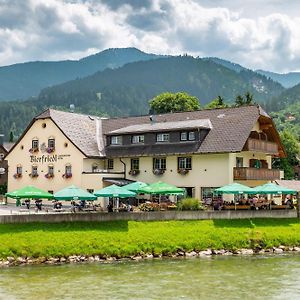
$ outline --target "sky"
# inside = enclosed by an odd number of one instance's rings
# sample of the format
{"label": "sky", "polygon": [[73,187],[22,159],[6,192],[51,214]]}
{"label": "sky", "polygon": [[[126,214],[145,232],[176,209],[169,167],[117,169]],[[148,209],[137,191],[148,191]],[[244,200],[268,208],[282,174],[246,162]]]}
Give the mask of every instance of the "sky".
{"label": "sky", "polygon": [[186,53],[195,56],[206,57],[210,56],[222,58],[235,62],[252,69],[261,69],[278,72],[300,71],[300,0],[294,0],[130,0],[126,1],[116,0],[0,0],[0,66],[27,61],[77,59],[110,48],[135,47],[143,51],[152,53],[177,55]]}

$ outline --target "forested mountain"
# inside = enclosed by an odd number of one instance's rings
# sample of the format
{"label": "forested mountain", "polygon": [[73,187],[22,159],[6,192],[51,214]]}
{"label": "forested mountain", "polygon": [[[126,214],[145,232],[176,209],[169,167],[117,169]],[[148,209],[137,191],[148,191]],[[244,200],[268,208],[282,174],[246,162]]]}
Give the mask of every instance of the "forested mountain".
{"label": "forested mountain", "polygon": [[59,85],[42,90],[39,96],[38,100],[47,105],[68,105],[71,103],[81,107],[88,102],[93,102],[92,107],[97,105],[97,109],[110,115],[130,115],[144,113],[148,110],[148,100],[160,93],[168,91],[173,92],[184,91],[199,98],[202,104],[206,104],[211,100],[221,94],[227,101],[233,101],[236,95],[248,91],[252,93],[257,101],[263,102],[273,96],[276,96],[283,91],[283,87],[279,84],[249,70],[243,70],[238,73],[213,62],[210,60],[204,60],[186,56],[179,57],[171,57],[128,64],[120,68],[112,70],[108,69],[82,79],[75,80]]}
{"label": "forested mountain", "polygon": [[118,48],[116,49],[108,49],[93,55],[84,58],[77,61],[72,60],[47,62],[47,61],[41,62],[43,61],[30,62],[1,67],[0,68],[0,100],[26,99],[33,96],[37,96],[43,88],[78,78],[81,78],[90,75],[107,68],[114,68],[122,66],[127,63],[158,58],[163,56],[145,53],[135,48]]}
{"label": "forested mountain", "polygon": [[300,84],[299,84],[295,86],[286,90],[282,91],[282,93],[277,96],[271,98],[267,101],[266,102],[266,109],[269,111],[278,111],[284,109],[288,107],[292,104],[300,102]]}
{"label": "forested mountain", "polygon": [[204,60],[208,60],[212,61],[234,71],[239,72],[243,70],[246,71],[246,70],[250,71],[250,69],[248,69],[236,63],[222,59],[215,57],[206,57],[208,58],[203,58]]}
{"label": "forested mountain", "polygon": [[256,70],[257,73],[264,75],[269,78],[280,83],[280,84],[286,88],[289,88],[294,86],[300,83],[300,72],[292,72],[283,74],[279,73],[277,73],[261,70]]}
{"label": "forested mountain", "polygon": [[275,112],[271,112],[270,114],[273,118],[276,124],[278,130],[282,131],[286,129],[293,133],[297,138],[300,142],[300,101],[299,101],[287,106],[283,109],[279,111]]}
{"label": "forested mountain", "polygon": [[247,69],[242,70],[238,73],[210,60],[197,59],[189,56],[180,56],[178,57],[170,57],[132,63],[116,69],[107,69],[87,77],[44,89],[37,98],[21,102],[0,103],[0,132],[5,132],[6,137],[12,129],[18,136],[36,112],[49,107],[55,107],[68,110],[70,104],[74,104],[77,111],[92,114],[115,116],[137,115],[148,113],[148,100],[163,92],[175,92],[184,91],[198,98],[203,106],[220,94],[228,102],[233,102],[237,94],[243,94],[247,91],[253,94],[256,101],[262,103],[268,99],[281,93],[284,89],[281,85],[265,77]]}

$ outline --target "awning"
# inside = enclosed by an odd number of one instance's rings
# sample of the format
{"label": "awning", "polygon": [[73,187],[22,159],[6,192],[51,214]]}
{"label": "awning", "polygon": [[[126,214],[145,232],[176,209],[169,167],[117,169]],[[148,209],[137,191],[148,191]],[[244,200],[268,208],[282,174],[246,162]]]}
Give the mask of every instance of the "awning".
{"label": "awning", "polygon": [[121,178],[117,178],[103,177],[103,182],[105,182],[113,184],[120,186],[124,186],[131,183],[135,182],[135,181],[127,179]]}
{"label": "awning", "polygon": [[300,181],[298,180],[275,180],[275,183],[281,186],[288,188],[293,189],[299,192],[300,192]]}

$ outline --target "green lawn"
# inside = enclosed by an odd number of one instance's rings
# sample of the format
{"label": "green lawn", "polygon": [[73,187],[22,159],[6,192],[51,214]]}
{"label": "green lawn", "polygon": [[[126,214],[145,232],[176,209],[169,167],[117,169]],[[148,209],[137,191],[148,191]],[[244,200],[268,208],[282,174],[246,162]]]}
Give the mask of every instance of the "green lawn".
{"label": "green lawn", "polygon": [[128,221],[104,222],[100,223],[96,222],[59,223],[53,224],[46,223],[14,224],[0,225],[0,257],[15,256],[24,256],[41,257],[77,255],[104,255],[122,257],[138,254],[142,252],[160,254],[175,253],[178,249],[191,250],[201,250],[209,248],[234,250],[240,248],[252,248],[259,245],[265,248],[282,245],[291,246],[300,246],[300,222],[295,219],[256,219],[252,220],[209,220],[187,221],[144,222]]}

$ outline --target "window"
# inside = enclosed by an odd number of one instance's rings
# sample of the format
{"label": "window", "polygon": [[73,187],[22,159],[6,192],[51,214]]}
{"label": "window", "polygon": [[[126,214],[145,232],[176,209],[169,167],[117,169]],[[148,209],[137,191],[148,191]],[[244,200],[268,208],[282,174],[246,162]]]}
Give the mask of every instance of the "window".
{"label": "window", "polygon": [[17,166],[17,167],[16,171],[17,175],[22,175],[22,166]]}
{"label": "window", "polygon": [[153,169],[156,170],[156,169],[159,170],[166,170],[166,158],[153,158]]}
{"label": "window", "polygon": [[158,135],[157,133],[156,141],[159,142],[168,142],[169,140],[169,134],[167,133],[159,133]]}
{"label": "window", "polygon": [[54,149],[55,147],[55,139],[51,138],[52,139],[48,139],[48,148],[50,148]]}
{"label": "window", "polygon": [[65,168],[65,174],[68,175],[72,175],[72,166],[70,165],[66,165]]}
{"label": "window", "polygon": [[48,174],[50,175],[54,175],[54,166],[48,166]]}
{"label": "window", "polygon": [[37,176],[38,174],[38,170],[37,166],[32,166],[32,170],[31,175],[33,176]]}
{"label": "window", "polygon": [[107,169],[112,170],[110,169],[114,169],[114,160],[112,159],[108,159],[107,162]]}
{"label": "window", "polygon": [[182,169],[191,170],[192,168],[192,164],[191,157],[178,157],[178,169]]}
{"label": "window", "polygon": [[87,189],[87,192],[91,193],[92,195],[94,191],[94,190],[95,189]]}
{"label": "window", "polygon": [[135,159],[131,159],[131,170],[139,170],[139,158],[133,158]]}
{"label": "window", "polygon": [[121,145],[122,143],[122,136],[111,136],[111,145]]}
{"label": "window", "polygon": [[194,141],[195,139],[195,132],[191,131],[193,132],[189,132],[188,136],[188,140],[190,141]]}
{"label": "window", "polygon": [[180,140],[183,141],[187,141],[188,136],[187,133],[188,132],[181,132],[180,135]]}
{"label": "window", "polygon": [[193,131],[186,132],[188,131],[184,132],[181,132],[180,135],[180,141],[194,141],[196,139],[195,132]]}
{"label": "window", "polygon": [[39,147],[39,141],[37,139],[33,139],[35,140],[32,140],[32,148],[34,149],[38,149]]}
{"label": "window", "polygon": [[236,167],[243,167],[243,157],[236,157]]}
{"label": "window", "polygon": [[144,143],[144,135],[136,135],[132,136],[132,144],[139,144]]}

